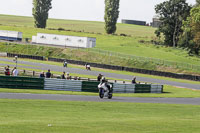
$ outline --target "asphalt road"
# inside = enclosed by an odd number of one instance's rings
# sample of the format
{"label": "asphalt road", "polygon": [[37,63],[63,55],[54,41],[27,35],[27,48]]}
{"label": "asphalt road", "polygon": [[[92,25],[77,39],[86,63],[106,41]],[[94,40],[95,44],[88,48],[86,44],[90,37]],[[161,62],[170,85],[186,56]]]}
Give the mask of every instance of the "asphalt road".
{"label": "asphalt road", "polygon": [[[50,65],[40,63],[36,63],[29,61],[20,61],[19,59],[18,64],[19,64],[32,65],[30,66],[21,66],[19,65],[19,67],[28,68],[36,69],[40,69],[44,71],[47,71],[47,69],[51,69],[51,71],[54,71],[63,72],[63,71],[71,73],[76,73],[86,75],[91,75],[96,76],[100,73],[104,75],[106,77],[121,79],[128,80],[132,80],[133,76],[120,74],[110,73],[106,72],[94,71],[88,71],[83,69],[73,68],[64,68],[60,66]],[[137,81],[148,82],[161,84],[165,85],[169,85],[181,87],[185,88],[196,89],[200,90],[200,85],[198,84],[183,83],[174,81],[170,81],[166,80],[156,79],[144,77],[141,77],[137,76]],[[12,59],[2,58],[0,58],[0,61],[5,61],[14,63]],[[0,66],[5,66],[8,64],[1,64],[0,62]],[[12,66],[16,66],[14,65],[9,65]]]}
{"label": "asphalt road", "polygon": [[91,96],[73,95],[68,95],[50,94],[34,94],[16,93],[0,93],[0,99],[20,99],[39,100],[47,100],[66,101],[82,101],[101,102],[118,102],[137,103],[154,103],[173,104],[183,104],[196,105],[200,105],[200,98],[141,98],[123,97],[113,97],[113,99],[106,99],[108,98],[101,99],[97,96]]}

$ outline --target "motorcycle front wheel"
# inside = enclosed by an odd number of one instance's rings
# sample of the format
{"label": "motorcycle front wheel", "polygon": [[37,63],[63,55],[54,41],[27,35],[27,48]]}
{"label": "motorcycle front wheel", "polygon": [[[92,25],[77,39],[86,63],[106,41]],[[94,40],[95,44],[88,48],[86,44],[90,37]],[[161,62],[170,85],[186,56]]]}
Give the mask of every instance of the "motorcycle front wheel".
{"label": "motorcycle front wheel", "polygon": [[101,98],[105,97],[104,96],[104,90],[102,89],[100,89],[99,96]]}

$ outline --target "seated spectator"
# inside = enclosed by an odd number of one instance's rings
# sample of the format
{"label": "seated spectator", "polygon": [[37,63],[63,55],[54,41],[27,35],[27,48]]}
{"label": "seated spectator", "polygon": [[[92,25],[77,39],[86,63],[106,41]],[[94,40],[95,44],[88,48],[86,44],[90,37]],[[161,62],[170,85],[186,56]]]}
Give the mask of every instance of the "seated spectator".
{"label": "seated spectator", "polygon": [[45,78],[45,76],[44,72],[41,72],[40,74],[40,78]]}
{"label": "seated spectator", "polygon": [[18,76],[18,71],[16,67],[15,66],[12,72],[13,76]]}
{"label": "seated spectator", "polygon": [[46,74],[46,78],[51,78],[52,74],[51,75],[50,68]]}
{"label": "seated spectator", "polygon": [[66,79],[65,74],[65,72],[63,72],[62,76],[61,74],[61,79]]}

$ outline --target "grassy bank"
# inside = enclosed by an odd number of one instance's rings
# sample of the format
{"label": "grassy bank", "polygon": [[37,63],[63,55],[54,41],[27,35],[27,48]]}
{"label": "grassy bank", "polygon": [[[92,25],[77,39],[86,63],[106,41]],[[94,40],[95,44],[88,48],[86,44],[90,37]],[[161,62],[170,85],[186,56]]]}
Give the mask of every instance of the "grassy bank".
{"label": "grassy bank", "polygon": [[[151,44],[150,41],[155,37],[154,33],[155,29],[150,27],[122,24],[118,24],[117,34],[126,34],[130,36],[123,37],[125,36],[108,35],[104,34],[104,23],[102,22],[75,21],[69,20],[64,20],[48,19],[48,29],[38,29],[33,27],[33,18],[29,17],[13,16],[4,15],[0,15],[1,22],[0,23],[0,30],[10,30],[19,31],[23,32],[23,38],[30,38],[38,33],[43,33],[60,34],[67,35],[82,36],[95,37],[97,40],[97,44],[96,48],[98,49],[125,54],[137,56],[154,58],[162,60],[167,60],[169,61],[186,63],[195,65],[199,65],[200,57],[194,57],[188,56],[187,51],[182,49],[178,49],[161,46]],[[36,48],[32,46],[28,46],[19,48],[19,46],[9,47],[4,48],[1,46],[2,51],[9,51],[26,54],[27,53],[45,56],[62,57],[70,59],[74,59],[87,61],[98,62],[102,63],[127,66],[132,67],[148,69],[154,70],[167,71],[179,73],[185,73],[190,72],[194,74],[196,73],[200,73],[199,71],[194,71],[185,69],[169,67],[164,66],[153,63],[149,60],[145,62],[143,59],[139,60],[133,60],[129,58],[124,59],[120,59],[116,57],[105,56],[96,52],[97,53],[79,50],[65,49],[60,49],[41,47]],[[51,30],[53,29],[57,29],[62,27],[66,31],[60,30]]]}
{"label": "grassy bank", "polygon": [[[57,19],[48,19],[47,24],[47,28],[53,28],[55,29],[62,28],[66,30],[68,30],[80,32],[84,32],[105,34],[104,26],[104,22],[86,21],[69,20]],[[154,36],[154,34],[155,28],[143,26],[130,25],[126,24],[117,24],[117,34],[122,34],[122,33],[133,36],[144,37],[149,37]],[[4,15],[0,14],[0,24],[2,25],[13,26],[17,26],[34,28],[34,19],[31,17],[16,16],[10,15]]]}
{"label": "grassy bank", "polygon": [[87,62],[91,62],[96,63],[113,65],[120,66],[124,66],[129,67],[146,69],[150,70],[154,70],[170,72],[179,73],[196,74],[200,74],[200,72],[198,71],[187,69],[179,69],[171,67],[161,66],[157,64],[151,62],[145,61],[141,61],[129,59],[130,58],[124,59],[120,58],[111,56],[106,56],[99,53],[95,53],[90,51],[79,49],[73,49],[67,48],[63,49],[63,48],[50,47],[33,45],[9,44],[11,43],[0,42],[0,52],[7,52],[19,54],[35,55],[48,57],[63,58],[74,60],[78,60]]}
{"label": "grassy bank", "polygon": [[16,100],[0,99],[0,106],[4,108],[0,108],[0,115],[1,119],[0,124],[0,132],[5,133],[15,132],[16,133],[25,133],[30,132],[34,133],[43,132],[64,133],[68,132],[73,133],[131,133],[161,132],[163,133],[172,132],[185,132],[183,133],[200,132],[199,123],[200,117],[198,112],[200,108],[199,106],[185,105],[150,104],[121,103],[106,103],[84,102],[74,102],[52,101],[30,100]]}

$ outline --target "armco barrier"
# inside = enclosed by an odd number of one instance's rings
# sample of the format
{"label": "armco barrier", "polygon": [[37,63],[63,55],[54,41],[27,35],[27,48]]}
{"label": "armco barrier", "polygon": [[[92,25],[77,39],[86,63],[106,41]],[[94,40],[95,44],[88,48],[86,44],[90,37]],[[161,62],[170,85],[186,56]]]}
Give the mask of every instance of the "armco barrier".
{"label": "armco barrier", "polygon": [[19,56],[17,57],[22,58],[33,59],[38,60],[44,60],[44,57],[40,56],[26,55],[17,54],[7,53],[7,57],[12,57]]}
{"label": "armco barrier", "polygon": [[[99,82],[95,81],[86,81],[72,80],[54,79],[45,79],[44,88],[46,90],[58,90],[71,91],[75,91],[92,92],[98,92],[97,85],[98,87]],[[157,85],[139,84],[123,84],[113,83],[113,92],[116,93],[162,93],[163,91],[163,85]]]}
{"label": "armco barrier", "polygon": [[5,88],[20,89],[44,89],[44,79],[38,78],[21,77],[6,76],[0,76],[0,88]]}
{"label": "armco barrier", "polygon": [[[0,88],[22,89],[37,89],[54,90],[73,91],[93,92],[98,92],[97,85],[98,87],[99,82],[95,81],[85,81],[75,80],[55,79],[49,79],[24,77],[3,76],[0,76]],[[158,85],[138,84],[123,84],[113,83],[113,92],[116,93],[162,93],[163,91],[163,85]]]}
{"label": "armco barrier", "polygon": [[81,91],[82,85],[82,81],[72,80],[56,79],[45,79],[44,88],[46,90],[56,90],[71,91]]}
{"label": "armco barrier", "polygon": [[98,90],[97,86],[98,86],[100,82],[94,81],[82,81],[82,91],[85,92],[98,92]]}
{"label": "armco barrier", "polygon": [[146,84],[120,84],[114,83],[113,86],[113,91],[116,93],[163,93],[163,85]]}

